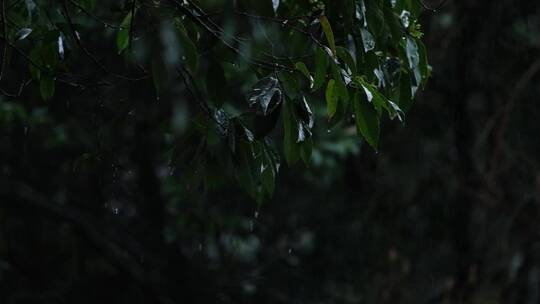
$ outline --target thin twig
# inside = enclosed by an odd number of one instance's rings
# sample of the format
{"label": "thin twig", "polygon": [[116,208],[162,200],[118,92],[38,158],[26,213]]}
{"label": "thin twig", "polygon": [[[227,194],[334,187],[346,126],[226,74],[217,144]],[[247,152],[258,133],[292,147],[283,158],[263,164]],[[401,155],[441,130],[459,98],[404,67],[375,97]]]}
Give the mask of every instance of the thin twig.
{"label": "thin twig", "polygon": [[97,21],[105,26],[109,28],[116,29],[123,29],[123,27],[118,25],[115,25],[105,21],[86,9],[78,3],[72,0],[68,0],[71,4],[93,19]]}
{"label": "thin twig", "polygon": [[143,80],[149,77],[146,75],[141,77],[135,78],[123,75],[118,74],[111,71],[102,63],[87,49],[83,46],[81,41],[79,37],[76,32],[73,22],[70,15],[66,4],[66,0],[62,1],[62,8],[67,22],[70,29],[72,38],[74,39],[78,47],[82,50],[85,55],[93,61],[95,65],[107,74],[120,79],[130,81],[138,81]]}
{"label": "thin twig", "polygon": [[266,62],[266,61],[250,58],[243,54],[240,50],[223,39],[220,35],[218,30],[207,24],[199,15],[206,15],[200,8],[196,7],[197,15],[184,5],[183,3],[178,0],[170,0],[175,4],[178,9],[194,22],[200,26],[209,33],[217,39],[224,45],[233,52],[237,54],[242,58],[248,62],[259,67],[271,70],[280,69],[292,71],[293,69],[284,65],[277,63]]}
{"label": "thin twig", "polygon": [[436,13],[447,1],[448,0],[443,0],[435,7],[431,7],[427,5],[424,1],[425,0],[418,0],[420,4],[421,4],[423,8],[434,13]]}

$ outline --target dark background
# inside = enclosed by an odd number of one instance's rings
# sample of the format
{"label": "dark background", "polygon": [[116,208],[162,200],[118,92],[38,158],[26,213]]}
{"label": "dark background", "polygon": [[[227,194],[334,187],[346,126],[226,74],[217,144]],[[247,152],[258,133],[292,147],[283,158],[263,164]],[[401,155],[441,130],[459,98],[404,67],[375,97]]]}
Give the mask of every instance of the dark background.
{"label": "dark background", "polygon": [[[227,187],[180,202],[173,181],[146,177],[156,160],[152,143],[156,136],[139,124],[119,129],[109,140],[128,143],[121,157],[104,152],[98,160],[84,162],[94,173],[80,174],[62,161],[78,155],[77,144],[59,145],[64,131],[75,137],[91,126],[80,124],[81,130],[50,126],[46,131],[15,124],[0,129],[0,303],[169,303],[170,299],[183,303],[540,303],[540,131],[538,102],[540,71],[540,2],[526,0],[468,1],[448,0],[437,13],[424,12],[421,18],[433,76],[426,88],[421,92],[404,125],[385,123],[379,153],[347,141],[317,146],[311,168],[282,168],[274,198],[259,206],[236,187]],[[164,241],[158,227],[164,227],[150,206],[147,210],[133,209],[130,200],[164,199],[168,216]],[[123,124],[110,119],[105,109],[99,118],[117,128]],[[60,207],[50,201],[74,199],[68,206]],[[129,87],[133,95],[148,88]],[[170,174],[164,167],[157,177]],[[32,119],[41,120],[38,112]]]}

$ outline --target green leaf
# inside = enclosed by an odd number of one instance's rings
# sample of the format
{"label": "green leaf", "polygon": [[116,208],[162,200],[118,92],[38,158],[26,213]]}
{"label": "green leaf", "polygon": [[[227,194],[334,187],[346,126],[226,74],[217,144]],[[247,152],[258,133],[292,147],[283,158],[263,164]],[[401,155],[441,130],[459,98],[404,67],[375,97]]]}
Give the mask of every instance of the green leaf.
{"label": "green leaf", "polygon": [[118,31],[116,39],[116,43],[118,51],[120,55],[125,49],[129,47],[130,39],[130,31],[132,19],[132,12],[130,11],[124,18],[121,24],[120,25],[121,29]]}
{"label": "green leaf", "polygon": [[272,113],[282,102],[283,96],[279,82],[275,77],[270,76],[264,78],[260,80],[256,83],[248,94],[248,101],[249,107],[259,115],[266,116]]}
{"label": "green leaf", "polygon": [[55,81],[53,77],[48,75],[42,75],[41,79],[40,80],[40,93],[42,98],[46,101],[50,99],[54,96],[55,90]]}
{"label": "green leaf", "polygon": [[336,63],[332,63],[332,71],[333,77],[335,80],[335,87],[337,94],[338,97],[341,101],[342,106],[344,111],[347,111],[349,102],[349,96],[347,87],[344,81],[344,76],[343,77],[344,72],[346,74]]}
{"label": "green leaf", "polygon": [[403,111],[407,112],[410,108],[413,102],[413,97],[412,92],[410,75],[406,72],[402,71],[400,76],[399,93],[399,106]]}
{"label": "green leaf", "polygon": [[307,166],[308,164],[309,166],[311,159],[313,144],[313,140],[311,137],[302,142],[300,149],[300,153],[301,158]]}
{"label": "green leaf", "polygon": [[374,150],[378,149],[379,138],[380,128],[378,114],[370,103],[364,98],[364,93],[356,92],[354,96],[353,106],[354,110],[356,126],[358,131],[362,136]]}
{"label": "green leaf", "polygon": [[420,57],[419,53],[418,46],[413,38],[407,37],[405,44],[405,49],[407,58],[409,63],[409,67],[413,74],[414,86],[417,87],[422,83],[422,77],[419,65],[420,63]]}
{"label": "green leaf", "polygon": [[303,62],[298,62],[295,64],[295,68],[305,76],[309,82],[310,86],[310,88],[313,88],[313,85],[314,79],[310,74],[306,66]]}
{"label": "green leaf", "polygon": [[330,79],[328,82],[326,89],[325,96],[327,104],[327,111],[329,119],[333,117],[336,112],[338,103],[338,97],[336,89],[336,82],[334,79]]}
{"label": "green leaf", "polygon": [[322,48],[318,47],[316,50],[315,67],[315,75],[313,85],[313,91],[317,91],[318,90],[324,85],[326,78],[326,74],[328,62],[326,53]]}
{"label": "green leaf", "polygon": [[271,196],[275,189],[275,180],[277,176],[279,170],[280,162],[278,153],[267,143],[263,143],[263,146],[261,160],[261,181],[264,188],[267,193]]}
{"label": "green leaf", "polygon": [[375,40],[372,34],[365,28],[361,28],[361,36],[363,44],[364,50],[366,53],[374,49],[375,47]]}
{"label": "green leaf", "polygon": [[278,74],[279,79],[283,85],[283,88],[287,95],[292,98],[296,98],[297,96],[300,92],[300,87],[299,85],[295,74],[288,71],[279,71]]}
{"label": "green leaf", "polygon": [[364,0],[358,0],[357,2],[355,15],[358,20],[362,22],[362,26],[364,27],[367,27],[366,8],[366,6]]}
{"label": "green leaf", "polygon": [[298,161],[299,157],[299,146],[297,142],[297,122],[295,117],[294,117],[292,101],[287,97],[283,107],[283,116],[282,114],[284,125],[284,141],[283,146],[285,158],[290,167]]}
{"label": "green leaf", "polygon": [[330,48],[334,56],[336,56],[337,55],[335,41],[334,35],[331,26],[327,17],[323,15],[319,17],[319,20],[321,24],[324,33]]}
{"label": "green leaf", "polygon": [[96,0],[80,0],[80,5],[88,11],[92,11],[96,6]]}
{"label": "green leaf", "polygon": [[345,64],[349,69],[352,75],[354,75],[357,73],[356,64],[352,56],[349,51],[346,48],[338,46],[337,49],[337,55]]}
{"label": "green leaf", "polygon": [[28,66],[29,68],[30,74],[33,79],[37,81],[40,79],[41,75],[41,70],[33,64],[40,66],[42,65],[41,54],[39,48],[35,48],[30,52],[29,57],[32,63],[29,62]]}
{"label": "green leaf", "polygon": [[415,41],[418,47],[419,63],[419,67],[421,75],[421,80],[422,78],[421,85],[425,86],[427,82],[427,80],[430,76],[431,71],[431,67],[429,66],[426,49],[424,43],[418,38],[416,38]]}
{"label": "green leaf", "polygon": [[197,69],[198,63],[198,55],[196,47],[192,40],[189,37],[185,28],[179,20],[176,24],[178,29],[178,37],[181,45],[182,51],[184,57],[184,61],[187,67],[191,72],[191,73],[195,73]]}

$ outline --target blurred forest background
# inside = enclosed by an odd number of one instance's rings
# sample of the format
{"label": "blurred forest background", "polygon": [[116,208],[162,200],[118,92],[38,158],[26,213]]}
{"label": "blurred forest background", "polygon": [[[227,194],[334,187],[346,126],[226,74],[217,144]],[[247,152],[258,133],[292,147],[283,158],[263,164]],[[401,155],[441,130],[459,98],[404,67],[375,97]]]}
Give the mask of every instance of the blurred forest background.
{"label": "blurred forest background", "polygon": [[[132,164],[104,153],[102,161],[84,165],[98,167],[93,174],[78,175],[71,167],[62,167],[61,159],[77,153],[76,146],[62,142],[82,132],[46,123],[42,130],[23,124],[3,124],[0,131],[0,303],[431,303],[540,303],[540,105],[540,2],[527,0],[467,1],[449,0],[435,13],[425,10],[420,18],[433,73],[427,87],[420,92],[403,125],[393,122],[384,123],[378,154],[360,141],[319,125],[319,141],[313,148],[312,164],[306,169],[300,165],[280,170],[273,198],[259,205],[236,186],[219,187],[202,195],[184,195],[166,170],[160,173],[162,184],[150,179],[142,182],[130,176]],[[167,203],[167,223],[164,237],[152,230],[160,224],[139,221],[140,214],[151,218],[153,210],[136,210],[129,202],[136,197],[153,197],[158,187]],[[142,161],[152,159],[153,134],[144,134],[128,141],[138,147],[131,158]],[[115,111],[104,110],[95,118],[121,130],[122,122],[113,120]],[[49,202],[61,201],[74,196],[81,202],[66,209]],[[11,115],[11,104],[0,102],[0,115]],[[120,145],[128,137],[106,128]],[[31,120],[49,120],[45,113],[33,111]],[[426,1],[426,5],[437,6],[436,1]],[[139,88],[125,88],[136,94]],[[78,191],[89,196],[77,197]]]}

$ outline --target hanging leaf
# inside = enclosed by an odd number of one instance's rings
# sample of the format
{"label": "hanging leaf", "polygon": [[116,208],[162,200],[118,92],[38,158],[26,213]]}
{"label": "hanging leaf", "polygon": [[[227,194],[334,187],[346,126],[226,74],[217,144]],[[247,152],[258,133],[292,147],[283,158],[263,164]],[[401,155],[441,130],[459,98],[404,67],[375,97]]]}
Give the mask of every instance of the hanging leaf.
{"label": "hanging leaf", "polygon": [[295,109],[295,116],[297,120],[298,128],[298,133],[297,142],[301,143],[305,141],[312,136],[312,129],[314,124],[314,120],[313,113],[306,100],[303,95],[295,104],[294,111]]}
{"label": "hanging leaf", "polygon": [[249,107],[257,113],[264,116],[268,115],[274,111],[282,102],[282,93],[281,88],[278,80],[274,77],[270,76],[265,78],[264,78],[257,82],[248,94],[248,103]]}
{"label": "hanging leaf", "polygon": [[42,98],[46,101],[50,99],[54,96],[55,90],[55,81],[53,77],[48,75],[43,75],[40,79],[40,93]]}
{"label": "hanging leaf", "polygon": [[356,64],[352,56],[349,51],[346,48],[338,46],[337,49],[337,54],[338,58],[342,60],[350,71],[349,74],[355,75],[357,73]]}
{"label": "hanging leaf", "polygon": [[375,40],[372,34],[365,28],[361,28],[361,36],[363,44],[364,50],[366,53],[374,49],[375,47]]}
{"label": "hanging leaf", "polygon": [[120,23],[120,28],[117,34],[116,39],[116,43],[118,51],[120,55],[125,49],[129,47],[130,37],[130,31],[132,19],[132,12],[130,11],[124,18],[121,24]]}
{"label": "hanging leaf", "polygon": [[313,91],[319,90],[324,84],[326,79],[326,74],[328,62],[327,57],[325,52],[322,48],[318,47],[316,50],[315,67],[315,75],[313,85]]}
{"label": "hanging leaf", "polygon": [[303,62],[298,62],[295,64],[295,68],[305,76],[309,82],[310,86],[310,88],[313,88],[313,85],[314,79],[310,74],[306,66]]}
{"label": "hanging leaf", "polygon": [[22,40],[29,36],[32,32],[32,29],[30,28],[22,28],[15,34],[16,40]]}
{"label": "hanging leaf", "polygon": [[325,94],[327,106],[327,113],[330,120],[333,117],[336,112],[338,103],[338,96],[336,90],[335,83],[337,82],[333,79],[330,79],[327,85]]}
{"label": "hanging leaf", "polygon": [[187,32],[182,22],[177,19],[176,24],[178,31],[178,37],[181,47],[182,51],[183,61],[185,62],[186,66],[191,73],[195,74],[197,70],[198,64],[198,55],[196,46],[187,34]]}
{"label": "hanging leaf", "polygon": [[364,97],[362,93],[356,92],[354,96],[353,105],[355,117],[356,126],[358,131],[366,141],[374,150],[378,150],[379,136],[380,130],[378,114],[373,107]]}
{"label": "hanging leaf", "polygon": [[324,33],[330,48],[332,52],[333,56],[336,56],[336,48],[334,35],[331,26],[327,17],[323,15],[323,16],[318,17],[321,24]]}
{"label": "hanging leaf", "polygon": [[358,20],[362,22],[363,27],[367,27],[366,11],[366,7],[364,1],[365,0],[358,0],[356,6],[356,11],[355,15]]}
{"label": "hanging leaf", "polygon": [[279,9],[280,1],[281,0],[272,0],[272,6],[275,14],[276,12],[277,14],[278,7]]}

